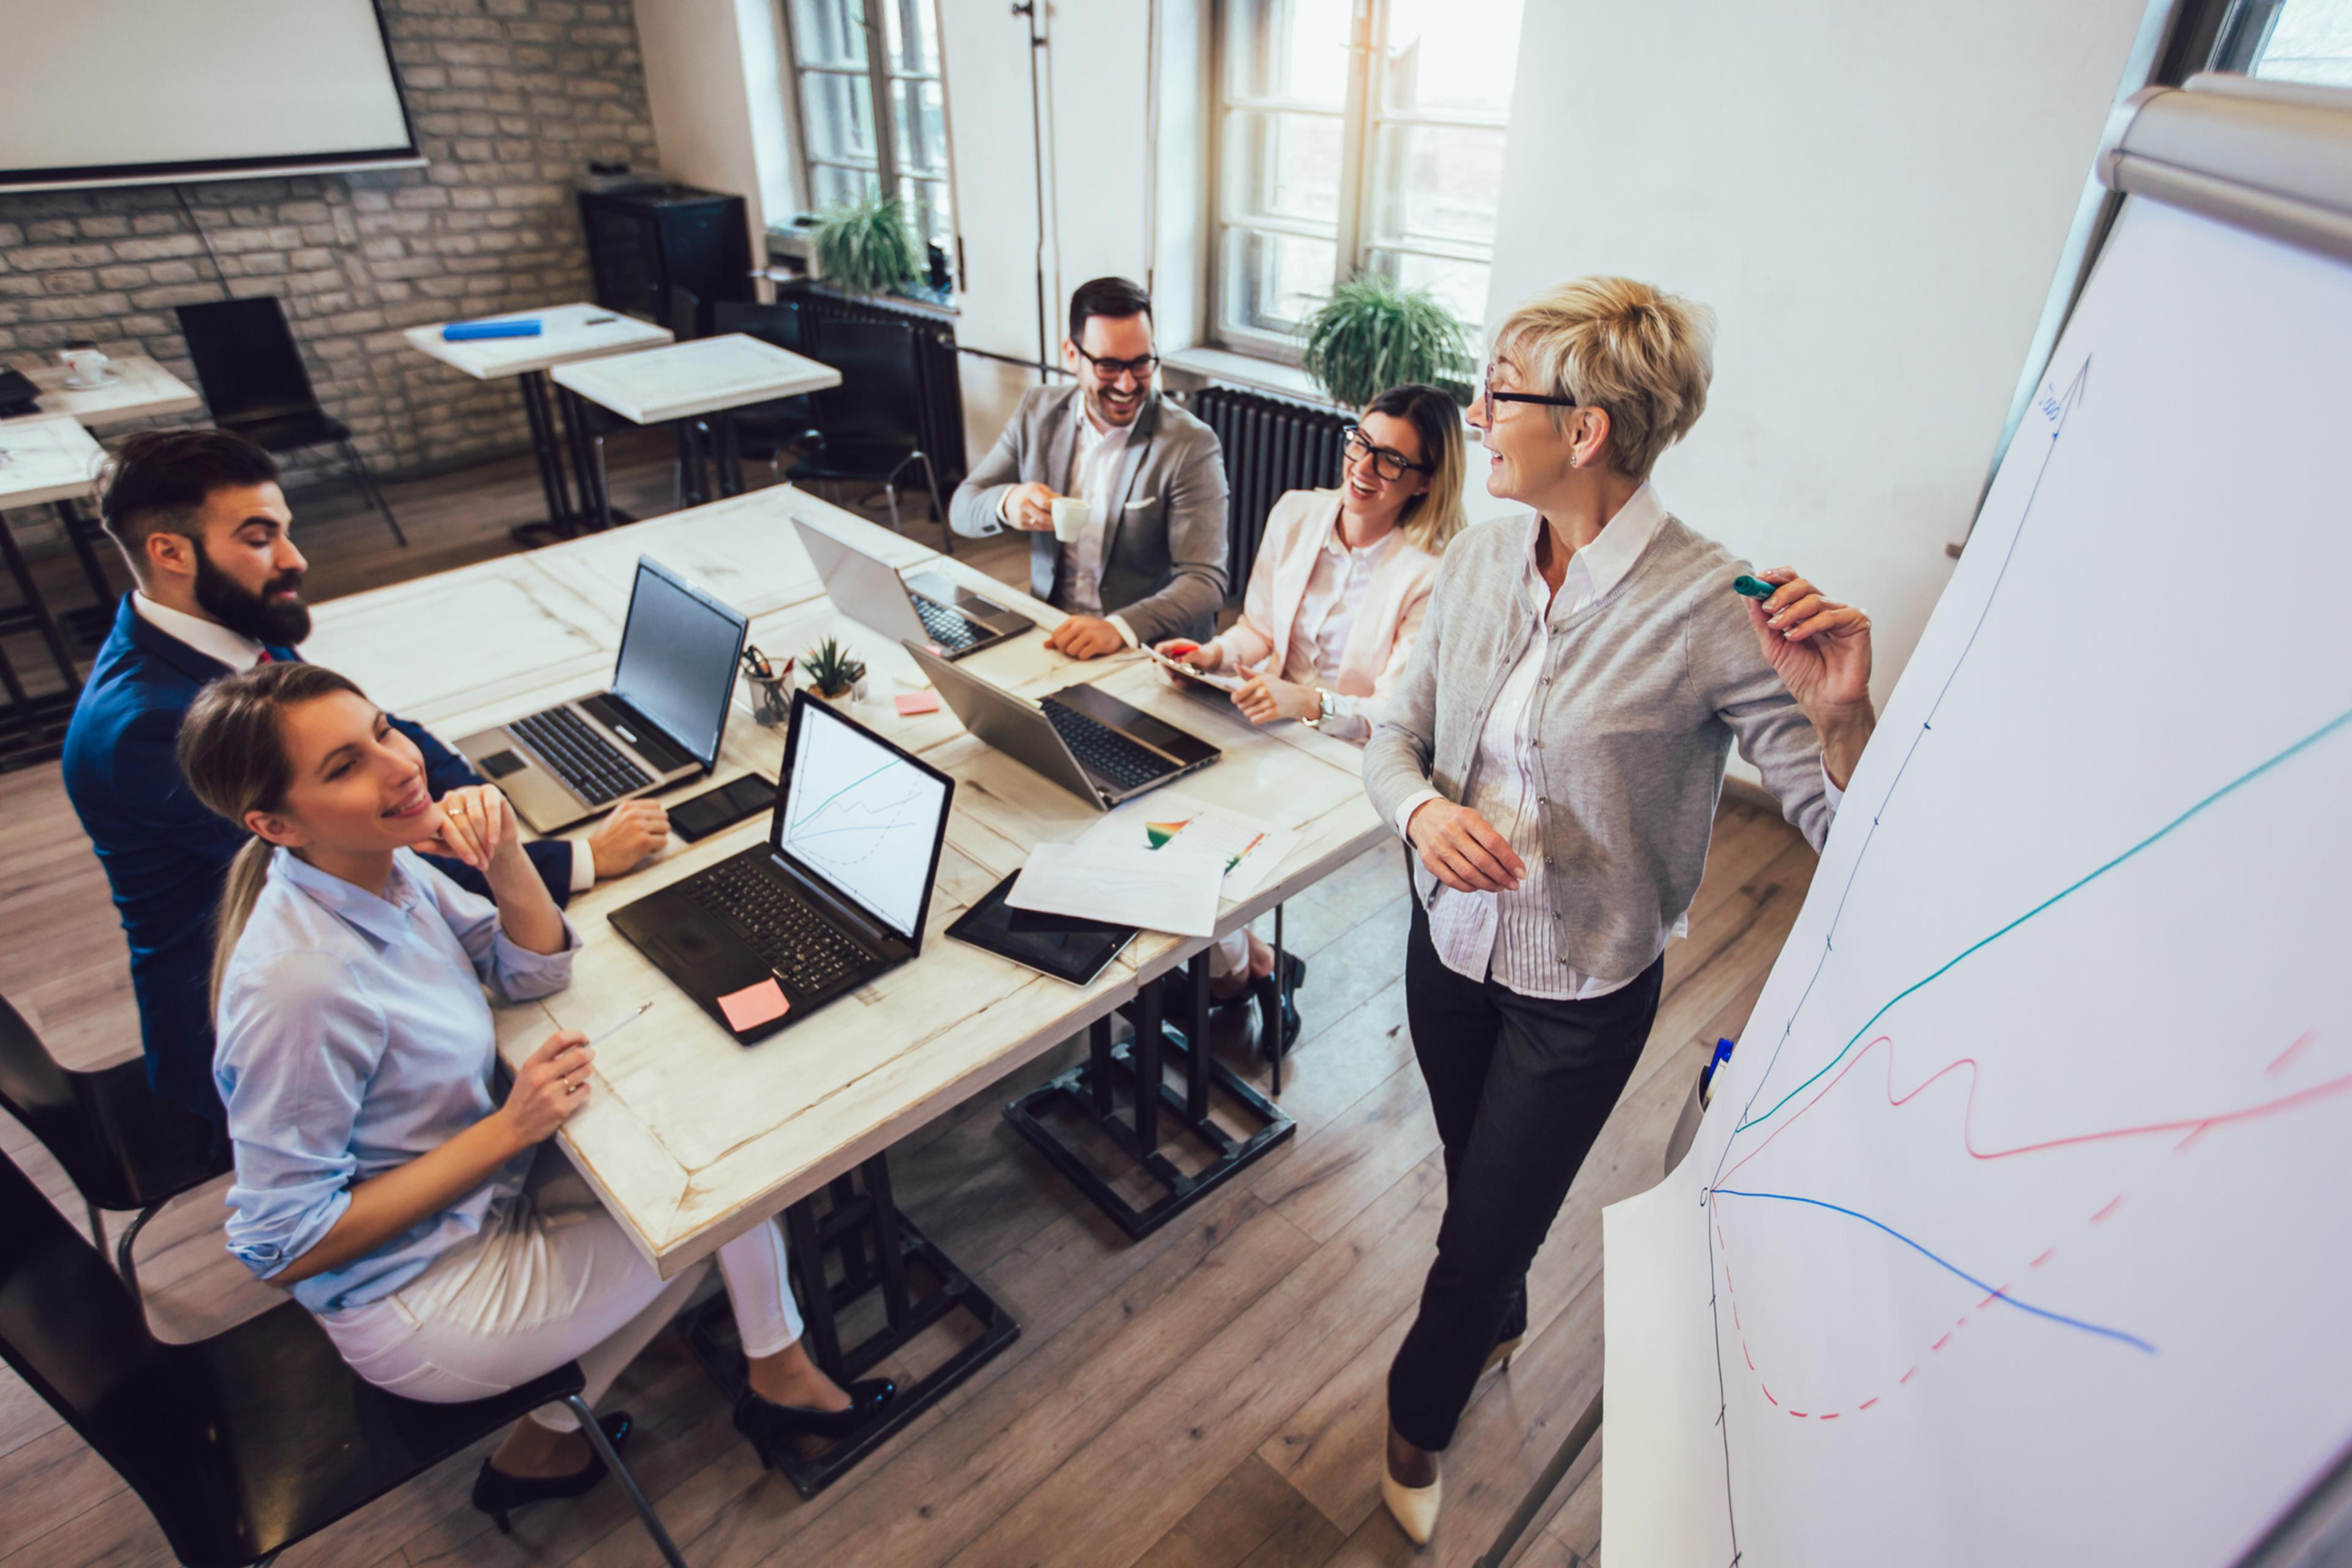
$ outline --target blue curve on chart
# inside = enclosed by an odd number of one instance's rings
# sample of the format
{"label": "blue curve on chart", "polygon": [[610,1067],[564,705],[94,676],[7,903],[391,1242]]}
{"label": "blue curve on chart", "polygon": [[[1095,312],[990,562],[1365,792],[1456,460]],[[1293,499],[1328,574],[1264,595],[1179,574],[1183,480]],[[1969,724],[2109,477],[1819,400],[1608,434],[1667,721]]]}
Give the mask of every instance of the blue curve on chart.
{"label": "blue curve on chart", "polygon": [[1861,1221],[1898,1240],[1942,1268],[2007,1305],[2062,1325],[2124,1342],[2149,1354],[2158,1353],[2154,1345],[2128,1332],[2076,1319],[2027,1303],[1970,1274],[1902,1233],[1859,1211],[1817,1199],[1784,1194],[1734,1190],[1721,1187],[1712,1189],[1714,1195],[1779,1201],[1822,1208]]}
{"label": "blue curve on chart", "polygon": [[1732,1139],[1768,1120],[1838,1065],[1880,1018],[1906,997],[1933,983],[1972,954],[2005,936],[2147,849],[2227,796],[2352,721],[2349,710],[2220,787],[2137,843],[1963,951],[1918,981],[1902,990],[1871,1015],[1832,1059],[1763,1112],[1739,1122],[1732,1131]]}
{"label": "blue curve on chart", "polygon": [[897,764],[897,759],[893,758],[874,770],[839,789],[806,814],[796,819],[795,826],[802,826],[822,813],[846,794]]}

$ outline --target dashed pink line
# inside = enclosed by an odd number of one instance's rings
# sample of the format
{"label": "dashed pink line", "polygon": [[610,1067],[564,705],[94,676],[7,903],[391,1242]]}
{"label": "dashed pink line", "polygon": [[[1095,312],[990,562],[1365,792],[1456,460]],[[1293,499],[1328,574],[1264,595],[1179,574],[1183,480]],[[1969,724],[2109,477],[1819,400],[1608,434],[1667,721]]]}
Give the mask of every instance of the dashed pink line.
{"label": "dashed pink line", "polygon": [[1767,1399],[1778,1408],[1780,1403],[1770,1393],[1768,1385],[1762,1384],[1759,1379],[1759,1389]]}
{"label": "dashed pink line", "polygon": [[1954,1331],[1948,1331],[1931,1345],[1931,1351],[1938,1352],[1946,1346],[1953,1337]]}
{"label": "dashed pink line", "polygon": [[1898,1384],[1907,1384],[1916,1374],[1918,1368],[1915,1365],[1907,1371],[1898,1381]]}
{"label": "dashed pink line", "polygon": [[2316,1039],[2316,1029],[2307,1029],[2265,1068],[2265,1075],[2273,1075],[2281,1071],[2297,1056]]}
{"label": "dashed pink line", "polygon": [[2043,1266],[2055,1254],[2053,1246],[2031,1261],[2028,1267],[2033,1268],[2038,1268]]}
{"label": "dashed pink line", "polygon": [[1879,1402],[1879,1396],[1874,1396],[1863,1402],[1857,1408],[1857,1412],[1867,1410]]}
{"label": "dashed pink line", "polygon": [[1806,1418],[1808,1413],[1790,1408],[1788,1412],[1791,1416],[1799,1418]]}
{"label": "dashed pink line", "polygon": [[1838,1419],[1840,1413],[1833,1412],[1821,1414],[1817,1418],[1823,1421],[1829,1421]]}
{"label": "dashed pink line", "polygon": [[2119,1193],[2115,1198],[2090,1217],[2089,1223],[2095,1224],[2102,1223],[2116,1211],[2124,1201],[2125,1194]]}

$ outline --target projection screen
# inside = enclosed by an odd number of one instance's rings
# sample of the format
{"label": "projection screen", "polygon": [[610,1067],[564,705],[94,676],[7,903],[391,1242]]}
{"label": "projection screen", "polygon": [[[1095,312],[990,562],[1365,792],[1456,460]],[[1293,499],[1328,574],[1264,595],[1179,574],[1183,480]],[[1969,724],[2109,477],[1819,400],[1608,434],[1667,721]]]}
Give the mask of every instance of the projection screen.
{"label": "projection screen", "polygon": [[421,163],[377,6],[365,0],[9,0],[0,58],[0,191],[154,183]]}

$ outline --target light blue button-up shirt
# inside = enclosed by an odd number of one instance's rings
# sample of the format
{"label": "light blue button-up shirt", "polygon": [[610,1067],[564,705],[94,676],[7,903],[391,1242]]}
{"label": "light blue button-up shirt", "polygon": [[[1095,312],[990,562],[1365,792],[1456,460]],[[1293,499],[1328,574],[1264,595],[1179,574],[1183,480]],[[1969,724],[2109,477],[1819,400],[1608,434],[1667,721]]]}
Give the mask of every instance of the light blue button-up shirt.
{"label": "light blue button-up shirt", "polygon": [[[227,1248],[264,1280],[316,1245],[350,1206],[349,1188],[429,1152],[494,1110],[495,1029],[484,985],[509,1003],[548,995],[566,986],[579,940],[566,923],[563,952],[534,954],[506,939],[491,901],[459,888],[407,849],[399,850],[384,898],[318,869],[280,847],[222,981],[214,1069],[235,1152]],[[520,1192],[532,1156],[526,1151],[464,1197],[362,1258],[295,1284],[291,1294],[313,1312],[327,1313],[383,1298],[415,1278],[441,1253],[478,1233],[488,1216]]]}

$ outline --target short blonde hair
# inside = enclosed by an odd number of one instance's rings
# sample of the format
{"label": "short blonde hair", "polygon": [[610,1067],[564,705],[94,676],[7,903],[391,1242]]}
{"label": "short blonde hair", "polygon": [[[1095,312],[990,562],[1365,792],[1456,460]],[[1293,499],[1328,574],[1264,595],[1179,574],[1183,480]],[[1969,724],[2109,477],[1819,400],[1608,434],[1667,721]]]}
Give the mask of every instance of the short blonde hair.
{"label": "short blonde hair", "polygon": [[[1715,317],[1707,308],[1626,278],[1590,277],[1558,285],[1519,305],[1496,329],[1494,353],[1517,365],[1528,390],[1551,392],[1602,410],[1609,416],[1608,458],[1612,466],[1630,476],[1645,477],[1664,450],[1688,432],[1703,412],[1711,378]],[[1570,409],[1551,408],[1555,426],[1565,429]]]}

